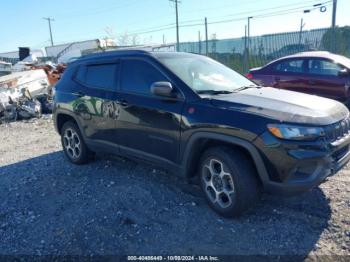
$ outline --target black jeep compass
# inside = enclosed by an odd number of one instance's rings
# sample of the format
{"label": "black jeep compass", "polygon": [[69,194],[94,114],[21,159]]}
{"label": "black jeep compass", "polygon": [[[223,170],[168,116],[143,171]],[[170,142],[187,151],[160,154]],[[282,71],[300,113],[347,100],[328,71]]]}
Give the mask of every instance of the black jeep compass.
{"label": "black jeep compass", "polygon": [[293,194],[306,191],[320,184],[326,177],[335,173],[349,161],[350,127],[349,111],[344,105],[329,99],[293,92],[258,86],[234,71],[206,57],[184,53],[156,53],[132,50],[123,50],[85,56],[70,64],[56,88],[54,111],[55,126],[61,137],[65,155],[74,164],[83,164],[91,160],[95,152],[105,152],[148,161],[162,166],[187,179],[198,176],[203,191],[211,207],[224,216],[236,216],[256,202],[262,190],[280,194]]}

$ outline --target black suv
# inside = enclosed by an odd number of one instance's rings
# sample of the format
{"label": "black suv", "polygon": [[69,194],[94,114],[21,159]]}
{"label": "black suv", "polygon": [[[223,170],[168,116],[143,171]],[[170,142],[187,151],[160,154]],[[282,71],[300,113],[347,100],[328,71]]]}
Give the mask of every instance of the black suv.
{"label": "black suv", "polygon": [[349,111],[343,104],[329,99],[267,87],[261,88],[236,72],[206,57],[184,53],[156,53],[137,50],[107,52],[85,56],[70,64],[56,88],[54,111],[55,126],[61,137],[65,155],[74,164],[83,164],[92,159],[95,152],[105,152],[153,162],[169,169],[175,173],[193,181],[196,175],[210,206],[223,216],[236,216],[256,202],[262,190],[282,194],[293,194],[306,191],[320,184],[326,177],[335,173],[349,161],[350,125]]}

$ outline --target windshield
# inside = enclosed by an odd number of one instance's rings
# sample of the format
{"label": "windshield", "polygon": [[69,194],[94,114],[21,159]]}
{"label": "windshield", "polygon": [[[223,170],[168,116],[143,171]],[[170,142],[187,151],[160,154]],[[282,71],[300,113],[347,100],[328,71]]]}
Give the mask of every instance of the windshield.
{"label": "windshield", "polygon": [[350,59],[346,57],[338,55],[336,55],[336,57],[335,61],[341,64],[349,69],[350,69]]}
{"label": "windshield", "polygon": [[197,55],[187,54],[189,55],[163,55],[157,56],[159,60],[178,76],[182,80],[191,88],[198,93],[204,93],[205,91],[222,92],[233,92],[237,89],[248,86],[255,86],[255,84],[240,74],[217,62],[209,58]]}

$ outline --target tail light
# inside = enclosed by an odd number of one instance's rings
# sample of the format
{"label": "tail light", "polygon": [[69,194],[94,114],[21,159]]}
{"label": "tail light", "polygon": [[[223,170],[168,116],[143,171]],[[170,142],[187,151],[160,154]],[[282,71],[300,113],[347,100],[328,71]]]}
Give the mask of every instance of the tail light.
{"label": "tail light", "polygon": [[248,73],[247,75],[246,73],[246,77],[249,79],[253,79],[253,74],[252,73]]}

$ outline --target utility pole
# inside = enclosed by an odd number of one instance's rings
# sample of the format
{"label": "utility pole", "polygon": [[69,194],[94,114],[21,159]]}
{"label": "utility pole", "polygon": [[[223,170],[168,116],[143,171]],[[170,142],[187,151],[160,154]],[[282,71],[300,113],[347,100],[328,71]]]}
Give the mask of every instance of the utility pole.
{"label": "utility pole", "polygon": [[202,53],[201,46],[201,31],[198,31],[198,53],[201,54]]}
{"label": "utility pole", "polygon": [[337,0],[333,0],[333,5],[332,20],[332,28],[335,29],[336,25],[336,20],[337,4]]}
{"label": "utility pole", "polygon": [[247,31],[248,29],[247,33],[248,43],[247,42],[248,46],[248,52],[250,48],[250,19],[254,18],[251,16],[249,17],[248,18],[248,27]]}
{"label": "utility pole", "polygon": [[208,28],[207,17],[205,17],[205,30],[206,44],[206,55],[207,57],[209,53],[208,50]]}
{"label": "utility pole", "polygon": [[332,36],[333,34],[331,48],[332,50],[330,51],[335,52],[336,52],[336,20],[337,4],[337,0],[333,0],[333,4],[332,17]]}
{"label": "utility pole", "polygon": [[49,21],[48,22],[49,26],[50,38],[51,42],[51,46],[52,46],[54,45],[53,40],[52,32],[51,25],[51,21],[54,21],[54,19],[49,17],[45,18],[42,19]]}
{"label": "utility pole", "polygon": [[175,3],[176,19],[176,39],[177,43],[176,48],[179,53],[180,46],[179,41],[179,26],[178,11],[178,6],[179,0],[170,0],[168,1],[173,2]]}
{"label": "utility pole", "polygon": [[303,22],[303,18],[301,18],[300,28],[299,35],[299,46],[301,47],[302,40],[302,36],[303,28],[305,27],[305,23]]}
{"label": "utility pole", "polygon": [[248,50],[247,39],[247,25],[245,25],[245,31],[244,44],[243,59],[244,57],[243,70],[245,74],[248,70],[247,67],[248,69],[248,58],[247,54]]}

